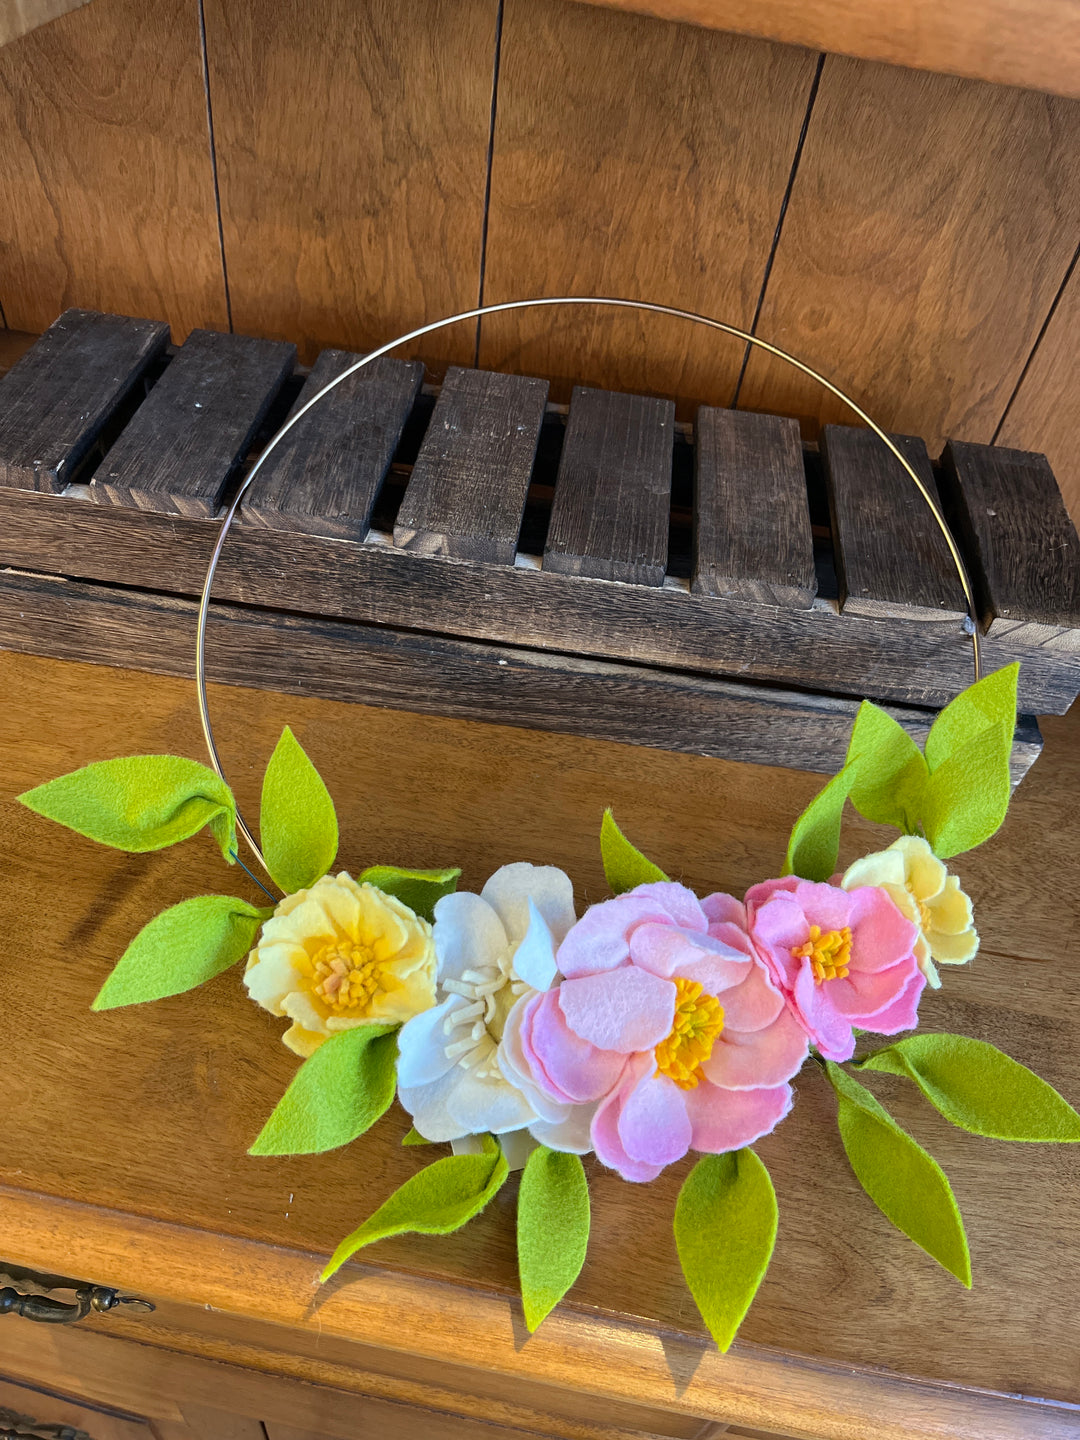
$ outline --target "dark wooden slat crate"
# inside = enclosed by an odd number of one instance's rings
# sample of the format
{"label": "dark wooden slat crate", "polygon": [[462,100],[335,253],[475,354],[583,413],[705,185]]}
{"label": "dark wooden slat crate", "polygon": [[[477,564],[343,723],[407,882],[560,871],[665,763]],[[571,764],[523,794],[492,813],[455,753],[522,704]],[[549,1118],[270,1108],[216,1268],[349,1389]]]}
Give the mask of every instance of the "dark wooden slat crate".
{"label": "dark wooden slat crate", "polygon": [[[567,409],[544,404],[544,382],[458,369],[435,396],[417,364],[385,359],[347,380],[296,425],[248,494],[220,564],[208,653],[215,678],[825,771],[836,768],[860,696],[887,703],[915,735],[971,678],[971,644],[944,542],[902,470],[867,431],[829,427],[819,454],[800,446],[793,421],[703,408],[694,427],[676,426],[670,401],[577,389]],[[290,346],[197,333],[162,367],[159,333],[149,323],[69,311],[0,383],[0,580],[9,600],[0,618],[0,645],[186,675],[193,664],[193,608],[218,527],[215,515],[274,428],[353,358],[326,351],[307,380],[293,375]],[[936,471],[919,439],[898,440],[950,516],[978,589],[986,670],[1020,659],[1022,708],[1029,713],[1064,713],[1080,689],[1078,543],[1044,459],[953,442]],[[127,357],[108,386],[98,365],[73,366],[62,341],[74,325],[84,356],[95,335]],[[1038,728],[1024,720],[1013,755],[1017,778],[1038,751]],[[47,438],[51,494],[25,456]],[[48,429],[47,416],[79,412],[80,425]]]}

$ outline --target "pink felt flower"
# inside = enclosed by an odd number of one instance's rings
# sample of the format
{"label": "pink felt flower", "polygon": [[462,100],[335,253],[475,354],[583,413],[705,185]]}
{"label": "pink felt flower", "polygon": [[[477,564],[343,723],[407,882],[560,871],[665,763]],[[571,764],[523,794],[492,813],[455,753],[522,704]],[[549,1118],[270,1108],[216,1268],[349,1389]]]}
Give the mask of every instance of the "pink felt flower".
{"label": "pink felt flower", "polygon": [[748,932],[774,980],[811,1040],[825,1058],[842,1062],[853,1055],[856,1028],[889,1035],[916,1026],[918,1002],[925,983],[914,950],[919,930],[898,908],[883,888],[865,885],[846,891],[834,885],[806,881],[793,877],[760,883],[747,892],[745,910]]}
{"label": "pink felt flower", "polygon": [[673,882],[647,884],[589,909],[563,940],[556,958],[565,980],[556,988],[528,999],[520,1016],[518,1052],[538,1088],[558,1102],[596,1105],[590,1133],[597,1156],[628,1180],[649,1181],[690,1149],[715,1153],[740,1148],[772,1130],[792,1107],[790,1080],[806,1058],[808,1042],[743,930],[720,914],[710,934],[710,916],[691,891]]}

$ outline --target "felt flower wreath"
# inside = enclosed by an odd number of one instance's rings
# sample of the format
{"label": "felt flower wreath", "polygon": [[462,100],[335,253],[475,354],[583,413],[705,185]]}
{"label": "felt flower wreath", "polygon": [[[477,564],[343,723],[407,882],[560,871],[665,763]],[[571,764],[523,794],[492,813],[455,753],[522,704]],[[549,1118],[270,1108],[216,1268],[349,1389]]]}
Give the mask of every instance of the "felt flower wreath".
{"label": "felt flower wreath", "polygon": [[[631,1181],[647,1182],[692,1151],[700,1156],[682,1182],[673,1227],[684,1278],[717,1345],[728,1348],[768,1268],[777,1229],[777,1201],[768,1173],[751,1146],[787,1116],[804,1062],[836,1091],[838,1128],[855,1177],[889,1219],[965,1285],[972,1284],[967,1238],[954,1196],[939,1166],[856,1077],[878,1070],[907,1077],[950,1122],[977,1135],[1025,1141],[1080,1141],[1080,1116],[1043,1080],[984,1041],[916,1030],[923,988],[941,984],[935,965],[968,963],[979,948],[971,902],[943,862],[991,837],[1007,814],[1017,666],[982,679],[941,711],[921,752],[897,722],[867,701],[859,710],[844,766],[793,825],[783,875],[754,884],[742,899],[720,892],[699,898],[635,849],[605,813],[600,848],[611,896],[576,916],[571,878],[551,865],[504,864],[477,893],[457,892],[458,869],[417,870],[379,864],[334,874],[339,839],[333,803],[315,768],[287,728],[264,775],[259,835],[267,870],[284,897],[269,908],[233,896],[196,896],[154,917],[132,941],[93,1002],[99,1010],[182,993],[248,957],[243,980],[252,999],[291,1022],[282,1039],[305,1060],[250,1149],[253,1155],[318,1153],[356,1140],[398,1101],[414,1122],[404,1145],[452,1144],[454,1149],[415,1173],[335,1251],[324,1280],[361,1247],[400,1232],[447,1233],[472,1219],[521,1165],[516,1234],[525,1320],[532,1331],[573,1285],[585,1257],[591,1215],[583,1154]],[[102,761],[20,796],[27,807],[96,841],[137,853],[163,848],[208,828],[228,862],[238,859],[236,802],[217,773],[182,757],[144,756]],[[867,817],[903,832],[891,846],[836,870],[845,802]],[[863,1049],[865,1032],[894,1038],[882,1047]]]}

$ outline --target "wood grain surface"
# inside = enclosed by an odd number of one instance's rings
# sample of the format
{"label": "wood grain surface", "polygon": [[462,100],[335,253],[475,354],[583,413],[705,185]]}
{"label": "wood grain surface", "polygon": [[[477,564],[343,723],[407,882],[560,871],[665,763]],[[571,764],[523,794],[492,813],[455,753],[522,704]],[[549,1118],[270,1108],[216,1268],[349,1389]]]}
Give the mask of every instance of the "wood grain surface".
{"label": "wood grain surface", "polygon": [[139,0],[98,0],[0,49],[0,301],[8,326],[41,332],[69,305],[169,321],[178,342],[196,325],[222,330],[228,323],[216,216],[196,8],[186,0],[163,0],[151,6]]}
{"label": "wood grain surface", "polygon": [[[364,350],[424,322],[474,305],[478,291],[497,0],[279,0],[270,7],[250,0],[207,0],[205,11],[224,238],[235,329],[297,341],[309,364],[324,345]],[[423,343],[423,358],[472,362],[476,329],[470,324]]]}
{"label": "wood grain surface", "polygon": [[[814,72],[815,59],[806,52],[554,0],[508,0],[505,8],[484,294],[488,301],[556,294],[619,295],[677,305],[747,326],[752,319]],[[492,317],[482,327],[481,364],[539,374],[564,383],[554,391],[564,400],[575,382],[730,404],[743,352],[735,341],[653,316],[621,316],[583,310]]]}
{"label": "wood grain surface", "polygon": [[[888,429],[922,435],[935,454],[947,434],[971,441],[990,441],[1076,249],[1080,223],[1080,103],[1042,95],[829,56],[825,67],[757,331],[824,372]],[[741,408],[778,410],[807,420],[852,423],[842,404],[799,373],[755,351],[738,399]]]}
{"label": "wood grain surface", "polygon": [[[299,1159],[251,1160],[244,1150],[296,1067],[273,1019],[246,1002],[234,974],[157,1005],[91,1017],[86,1006],[129,935],[161,906],[204,888],[248,890],[204,838],[150,857],[107,852],[5,802],[0,817],[9,874],[2,901],[5,933],[30,937],[29,964],[3,968],[3,1043],[14,1047],[33,1034],[36,1066],[11,1069],[3,1163],[5,1244],[28,1264],[60,1249],[77,1272],[179,1300],[416,1353],[451,1353],[461,1363],[761,1428],[853,1440],[873,1431],[877,1436],[1067,1437],[1076,1415],[932,1386],[933,1381],[1080,1403],[1077,1248],[1070,1241],[1080,1219],[1075,1150],[994,1145],[952,1129],[899,1080],[880,1080],[882,1099],[944,1165],[966,1216],[977,1280],[970,1295],[894,1232],[860,1194],[842,1156],[831,1099],[813,1075],[801,1080],[795,1112],[760,1148],[780,1192],[782,1221],[775,1261],[731,1356],[707,1353],[672,1251],[669,1212],[686,1166],[676,1166],[645,1192],[590,1164],[595,1239],[571,1303],[527,1344],[517,1326],[511,1184],[470,1228],[450,1237],[389,1240],[311,1306],[316,1259],[414,1169],[417,1157],[399,1144],[404,1118],[391,1112],[358,1149]],[[741,890],[779,865],[789,823],[820,783],[812,776],[439,719],[215,686],[211,699],[224,760],[243,809],[254,812],[262,765],[287,719],[324,773],[342,817],[342,863],[462,864],[469,889],[512,855],[562,865],[574,878],[580,904],[604,894],[596,832],[601,805],[609,802],[634,842],[697,890]],[[981,956],[923,1002],[925,1024],[991,1039],[1077,1099],[1080,993],[1060,939],[1080,924],[1069,868],[1080,822],[1080,712],[1047,725],[1047,755],[1020,791],[1004,831],[960,866],[984,935]],[[6,795],[105,754],[160,750],[201,754],[191,690],[182,682],[8,654],[0,658],[0,683],[21,701],[0,713]],[[843,861],[876,844],[882,833],[858,820],[845,833]],[[42,985],[51,997],[49,1025],[41,1024]]]}

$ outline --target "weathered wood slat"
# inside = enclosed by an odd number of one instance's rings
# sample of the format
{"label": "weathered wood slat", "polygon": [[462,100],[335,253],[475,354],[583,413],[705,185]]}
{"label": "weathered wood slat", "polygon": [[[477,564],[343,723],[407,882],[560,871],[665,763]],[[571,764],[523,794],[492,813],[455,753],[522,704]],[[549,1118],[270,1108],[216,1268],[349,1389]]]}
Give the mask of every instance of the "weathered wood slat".
{"label": "weathered wood slat", "polygon": [[[215,603],[208,623],[207,674],[214,681],[644,745],[738,761],[830,773],[841,766],[859,702],[744,685],[640,667],[554,655]],[[189,601],[7,571],[0,574],[0,648],[186,676],[193,676],[195,604]],[[1030,717],[1020,717],[1012,757],[1013,781],[1017,784],[1042,749],[1038,727]],[[922,744],[934,712],[892,708],[890,712]]]}
{"label": "weathered wood slat", "polygon": [[[424,365],[384,356],[339,384],[295,425],[259,472],[242,503],[242,519],[274,529],[299,529],[310,533],[362,540],[369,527],[371,512],[423,380]],[[336,349],[321,352],[289,415],[296,413],[330,382],[359,359],[358,355]]]}
{"label": "weathered wood slat", "polygon": [[[821,436],[821,451],[833,524],[835,562],[843,612],[876,618],[939,618],[960,621],[966,613],[962,589],[945,540],[927,504],[897,460],[872,431],[864,428],[825,426]],[[922,438],[895,434],[892,439],[934,499],[939,499],[933,468]]]}
{"label": "weathered wood slat", "polygon": [[[971,641],[951,622],[878,621],[840,614],[831,602],[819,598],[808,611],[730,603],[667,585],[655,588],[595,581],[519,566],[483,565],[401,552],[389,544],[359,543],[239,526],[225,547],[214,590],[222,599],[574,654],[621,660],[920,705],[941,706],[971,682]],[[84,503],[73,494],[49,497],[0,487],[0,565],[168,590],[197,596],[218,528],[214,522]],[[984,667],[989,671],[1021,659],[1021,708],[1033,714],[1064,713],[1080,690],[1080,656],[1018,644],[1011,635],[985,640]]]}
{"label": "weathered wood slat", "polygon": [[980,446],[953,440],[947,443],[942,459],[943,479],[954,521],[972,563],[980,607],[988,635],[1080,654],[1080,538],[1065,506],[1048,461],[1041,455],[998,447]]}
{"label": "weathered wood slat", "polygon": [[561,574],[656,586],[663,584],[667,561],[675,410],[671,401],[575,386],[572,395],[544,556],[544,569]]}
{"label": "weathered wood slat", "polygon": [[117,441],[92,479],[91,491],[97,501],[195,517],[214,515],[228,482],[243,459],[274,398],[295,365],[296,346],[280,342],[199,330],[193,332],[172,360],[166,372]]}
{"label": "weathered wood slat", "polygon": [[505,564],[513,562],[548,392],[546,380],[451,367],[448,371],[394,524],[394,544],[409,551]]}
{"label": "weathered wood slat", "polygon": [[75,309],[66,310],[0,381],[0,485],[50,493],[60,493],[80,460],[84,457],[118,405],[168,344],[170,327],[163,323]]}
{"label": "weathered wood slat", "polygon": [[810,607],[817,590],[811,528],[799,425],[794,419],[702,406],[696,416],[693,591],[698,594],[801,608]]}

